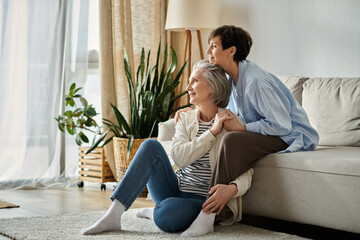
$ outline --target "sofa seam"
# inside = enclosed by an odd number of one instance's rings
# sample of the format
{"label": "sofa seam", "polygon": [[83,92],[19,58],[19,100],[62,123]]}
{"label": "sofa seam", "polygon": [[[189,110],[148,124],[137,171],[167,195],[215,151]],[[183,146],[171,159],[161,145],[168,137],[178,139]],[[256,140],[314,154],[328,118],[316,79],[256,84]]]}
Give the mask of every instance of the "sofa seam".
{"label": "sofa seam", "polygon": [[254,176],[256,172],[256,168],[260,167],[265,168],[284,169],[288,169],[298,171],[307,172],[322,173],[332,175],[350,176],[356,177],[360,177],[360,175],[348,174],[338,173],[326,171],[312,170],[296,169],[298,168],[283,167],[265,166],[256,165],[254,169]]}

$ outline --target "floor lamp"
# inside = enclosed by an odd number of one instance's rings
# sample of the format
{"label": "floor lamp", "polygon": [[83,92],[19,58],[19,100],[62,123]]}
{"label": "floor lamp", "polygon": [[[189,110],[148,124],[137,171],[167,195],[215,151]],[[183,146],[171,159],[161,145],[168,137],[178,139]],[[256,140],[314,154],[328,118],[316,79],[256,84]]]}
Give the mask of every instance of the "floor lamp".
{"label": "floor lamp", "polygon": [[190,77],[192,65],[191,57],[192,53],[192,33],[196,32],[198,41],[198,45],[200,53],[201,59],[204,59],[204,55],[201,38],[201,34],[200,30],[210,30],[218,27],[218,15],[216,7],[216,0],[169,0],[168,4],[166,22],[165,29],[172,31],[185,31],[184,54],[184,63],[188,58],[188,75],[186,80],[184,82],[184,75],[182,76],[182,80],[180,83],[180,89],[183,89],[183,83],[187,84],[188,78]]}

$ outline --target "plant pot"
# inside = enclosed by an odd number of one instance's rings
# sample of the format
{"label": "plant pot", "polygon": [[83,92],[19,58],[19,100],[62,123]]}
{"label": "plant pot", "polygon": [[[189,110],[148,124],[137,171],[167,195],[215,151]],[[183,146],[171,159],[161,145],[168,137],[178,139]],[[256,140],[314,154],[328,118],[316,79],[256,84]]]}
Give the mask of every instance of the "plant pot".
{"label": "plant pot", "polygon": [[[122,138],[114,137],[113,140],[114,152],[115,166],[116,168],[117,182],[120,182],[123,177],[135,154],[139,148],[142,142],[150,138],[139,139],[135,139],[134,138],[132,147],[129,158],[127,158],[127,151],[128,139],[126,138]],[[145,187],[141,194],[139,195],[142,197],[146,197],[148,192],[146,185]]]}

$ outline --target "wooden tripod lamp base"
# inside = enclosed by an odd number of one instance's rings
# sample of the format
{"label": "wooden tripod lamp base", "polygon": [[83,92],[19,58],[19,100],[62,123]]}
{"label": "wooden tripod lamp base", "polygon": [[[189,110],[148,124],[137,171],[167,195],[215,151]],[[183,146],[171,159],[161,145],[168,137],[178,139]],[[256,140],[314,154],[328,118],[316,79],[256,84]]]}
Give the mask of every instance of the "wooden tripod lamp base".
{"label": "wooden tripod lamp base", "polygon": [[[188,72],[187,77],[186,81],[185,81],[184,80],[184,75],[182,75],[182,80],[180,83],[180,89],[183,89],[183,86],[184,82],[187,83],[190,76],[191,75],[192,61],[191,54],[192,56],[192,31],[190,30],[185,30],[185,36],[186,38],[184,44],[184,59],[183,63],[187,62],[186,61],[186,59],[188,59],[188,63],[187,68],[188,69],[187,74]],[[204,59],[203,47],[202,48],[201,34],[200,30],[195,30],[197,34],[198,43],[200,54],[200,58],[203,59]]]}
{"label": "wooden tripod lamp base", "polygon": [[[185,31],[186,37],[184,49],[184,64],[187,58],[188,60],[188,72],[187,77],[190,78],[192,64],[191,57],[191,52],[192,32],[196,31],[197,35],[201,59],[203,59],[204,55],[201,41],[200,30],[211,30],[219,26],[218,17],[217,0],[168,0],[167,8],[165,29],[172,31]],[[187,81],[187,79],[184,84],[184,76],[183,74],[181,83],[178,87],[182,90]]]}

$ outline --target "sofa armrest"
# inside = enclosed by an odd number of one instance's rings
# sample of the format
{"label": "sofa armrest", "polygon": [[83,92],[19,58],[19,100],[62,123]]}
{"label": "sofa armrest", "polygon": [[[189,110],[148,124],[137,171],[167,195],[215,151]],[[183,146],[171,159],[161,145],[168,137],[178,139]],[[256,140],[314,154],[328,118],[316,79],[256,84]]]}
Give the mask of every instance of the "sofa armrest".
{"label": "sofa armrest", "polygon": [[158,138],[157,136],[158,141],[162,142],[163,141],[172,141],[172,139],[175,133],[175,126],[174,119],[172,118],[164,122],[160,122],[158,125]]}
{"label": "sofa armrest", "polygon": [[174,162],[171,157],[171,151],[172,143],[172,139],[175,133],[175,125],[174,120],[173,118],[164,122],[160,122],[158,125],[158,135],[157,140],[161,143],[167,154],[170,162],[174,169],[174,170],[177,169],[177,168]]}

